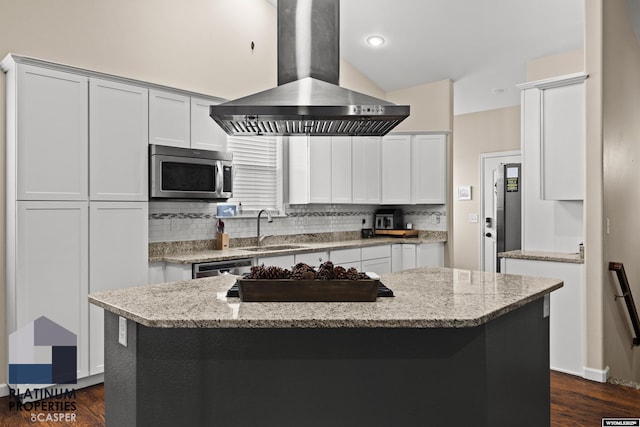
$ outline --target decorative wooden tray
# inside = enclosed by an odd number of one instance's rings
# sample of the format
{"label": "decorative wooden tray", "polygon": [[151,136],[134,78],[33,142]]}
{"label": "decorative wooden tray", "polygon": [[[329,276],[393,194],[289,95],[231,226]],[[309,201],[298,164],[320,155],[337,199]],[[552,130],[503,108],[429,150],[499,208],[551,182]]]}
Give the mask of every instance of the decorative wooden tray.
{"label": "decorative wooden tray", "polygon": [[385,229],[376,229],[375,232],[376,235],[387,235],[397,237],[418,237],[419,231],[420,230],[412,229],[387,230]]}
{"label": "decorative wooden tray", "polygon": [[240,299],[244,302],[375,302],[377,297],[379,280],[368,279],[358,280],[304,280],[282,279],[273,280],[263,279],[237,279]]}

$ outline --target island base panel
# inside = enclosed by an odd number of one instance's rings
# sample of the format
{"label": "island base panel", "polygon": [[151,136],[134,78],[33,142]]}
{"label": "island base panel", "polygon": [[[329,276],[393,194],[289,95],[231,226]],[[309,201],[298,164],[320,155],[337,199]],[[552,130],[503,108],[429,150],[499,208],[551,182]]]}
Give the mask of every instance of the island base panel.
{"label": "island base panel", "polygon": [[263,427],[392,426],[444,425],[451,426],[550,426],[549,354],[549,317],[544,318],[542,298],[474,328],[270,329],[173,329],[151,328],[128,321],[128,347],[118,344],[118,316],[105,311],[105,408],[107,427],[199,425],[230,427],[259,426]]}

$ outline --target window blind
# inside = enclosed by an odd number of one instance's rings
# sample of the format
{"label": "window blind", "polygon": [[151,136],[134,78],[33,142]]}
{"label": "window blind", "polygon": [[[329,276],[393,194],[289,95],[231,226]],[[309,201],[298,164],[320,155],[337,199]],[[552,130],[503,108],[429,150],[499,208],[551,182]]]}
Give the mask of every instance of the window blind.
{"label": "window blind", "polygon": [[254,136],[229,136],[227,140],[228,150],[233,153],[234,176],[233,187],[233,198],[228,201],[235,203],[242,203],[243,211],[258,211],[262,209],[268,209],[273,213],[279,213],[282,207],[282,142],[280,137]]}

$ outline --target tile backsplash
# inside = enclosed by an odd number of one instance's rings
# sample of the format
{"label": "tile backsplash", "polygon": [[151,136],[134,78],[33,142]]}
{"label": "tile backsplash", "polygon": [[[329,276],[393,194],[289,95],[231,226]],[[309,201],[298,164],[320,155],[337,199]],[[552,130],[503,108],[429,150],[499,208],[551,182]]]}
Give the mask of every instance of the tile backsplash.
{"label": "tile backsplash", "polygon": [[[286,216],[273,217],[273,223],[268,223],[264,214],[261,220],[261,235],[276,235],[352,231],[373,227],[373,217],[379,206],[373,205],[285,205]],[[154,201],[149,203],[149,242],[156,242],[215,239],[216,203],[194,202],[158,202]],[[446,205],[412,205],[402,206],[405,223],[413,223],[413,229],[439,231],[446,231]],[[224,218],[225,230],[232,238],[253,237],[256,233],[256,215],[248,217],[238,217]],[[361,223],[364,218],[365,224]]]}

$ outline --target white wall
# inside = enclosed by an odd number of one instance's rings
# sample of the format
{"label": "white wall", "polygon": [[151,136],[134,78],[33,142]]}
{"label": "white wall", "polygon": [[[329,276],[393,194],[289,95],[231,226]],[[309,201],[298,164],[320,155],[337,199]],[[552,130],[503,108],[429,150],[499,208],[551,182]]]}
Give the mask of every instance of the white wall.
{"label": "white wall", "polygon": [[[640,303],[640,264],[637,257],[640,252],[639,226],[637,216],[640,206],[640,193],[637,186],[640,181],[640,168],[637,163],[640,156],[640,66],[640,44],[633,29],[626,0],[605,0],[603,4],[603,149],[603,170],[604,174],[603,209],[604,217],[609,220],[611,230],[602,232],[605,264],[611,261],[623,262],[636,306]],[[602,288],[604,363],[609,366],[612,377],[640,383],[640,348],[631,348],[632,333],[627,320],[626,308],[621,300],[615,300],[614,295],[620,293],[617,280],[610,273],[606,275]]]}

